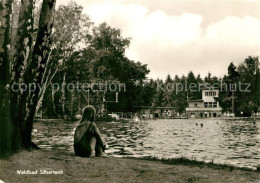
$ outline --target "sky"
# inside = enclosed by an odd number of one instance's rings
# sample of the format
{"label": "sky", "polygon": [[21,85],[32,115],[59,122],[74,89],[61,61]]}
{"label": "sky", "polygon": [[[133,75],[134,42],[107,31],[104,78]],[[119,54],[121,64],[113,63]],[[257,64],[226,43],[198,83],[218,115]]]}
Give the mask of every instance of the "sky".
{"label": "sky", "polygon": [[[131,37],[131,42],[130,46],[126,51],[126,55],[129,59],[142,62],[143,64],[147,64],[150,71],[148,77],[156,79],[156,78],[165,79],[169,73],[173,78],[175,74],[186,75],[189,71],[193,71],[195,75],[200,74],[203,78],[209,72],[218,77],[221,77],[226,74],[228,65],[232,62],[237,65],[250,55],[258,57],[260,49],[260,1],[256,0],[154,0],[75,0],[75,2],[84,8],[84,13],[88,14],[97,25],[103,22],[107,22],[111,26],[122,30],[123,37]],[[58,5],[68,3],[70,0],[58,0]]]}

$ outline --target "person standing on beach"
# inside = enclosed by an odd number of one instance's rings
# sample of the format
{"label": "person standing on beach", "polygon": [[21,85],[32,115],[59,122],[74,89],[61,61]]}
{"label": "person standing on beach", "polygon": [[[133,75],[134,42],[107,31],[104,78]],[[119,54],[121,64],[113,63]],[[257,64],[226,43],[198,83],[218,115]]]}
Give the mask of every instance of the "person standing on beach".
{"label": "person standing on beach", "polygon": [[76,155],[76,156],[87,157],[92,157],[96,156],[100,157],[104,157],[108,156],[104,153],[105,147],[100,133],[99,130],[94,122],[96,111],[94,107],[92,106],[88,106],[83,109],[82,119],[81,117],[80,123],[77,127],[74,134],[74,151]]}

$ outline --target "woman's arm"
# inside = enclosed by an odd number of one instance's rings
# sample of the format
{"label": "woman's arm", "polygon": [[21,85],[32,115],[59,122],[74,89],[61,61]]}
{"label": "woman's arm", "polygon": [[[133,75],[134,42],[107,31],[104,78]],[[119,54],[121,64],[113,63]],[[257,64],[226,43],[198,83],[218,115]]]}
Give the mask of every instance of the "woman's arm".
{"label": "woman's arm", "polygon": [[95,123],[92,124],[94,132],[98,141],[103,148],[104,145],[103,141],[101,135],[101,134]]}

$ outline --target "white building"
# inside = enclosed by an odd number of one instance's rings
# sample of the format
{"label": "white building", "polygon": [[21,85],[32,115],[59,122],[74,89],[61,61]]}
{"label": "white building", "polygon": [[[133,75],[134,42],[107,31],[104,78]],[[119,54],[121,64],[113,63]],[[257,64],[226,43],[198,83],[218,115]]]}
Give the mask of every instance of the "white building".
{"label": "white building", "polygon": [[206,89],[202,89],[202,99],[192,100],[188,100],[188,106],[186,109],[187,116],[190,118],[208,118],[221,117],[222,115],[222,109],[219,105],[219,102],[216,100],[219,96],[219,90],[217,89],[212,88],[208,88]]}

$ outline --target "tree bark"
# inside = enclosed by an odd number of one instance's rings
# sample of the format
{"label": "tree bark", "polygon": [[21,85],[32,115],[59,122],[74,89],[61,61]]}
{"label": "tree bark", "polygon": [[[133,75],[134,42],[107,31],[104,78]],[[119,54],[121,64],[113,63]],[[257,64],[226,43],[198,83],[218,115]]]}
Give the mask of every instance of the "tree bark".
{"label": "tree bark", "polygon": [[58,70],[58,66],[54,72],[50,78],[50,76],[51,68],[49,71],[48,75],[46,77],[46,81],[45,81],[42,89],[43,89],[41,93],[40,92],[40,97],[38,101],[36,109],[36,113],[37,113],[43,101],[47,87],[50,86],[50,85],[52,81],[52,80],[56,74]]}
{"label": "tree bark", "polygon": [[42,79],[48,59],[50,49],[52,28],[53,26],[55,8],[56,0],[43,0],[42,8],[40,16],[39,24],[39,28],[37,36],[36,41],[32,55],[32,61],[29,67],[28,78],[34,78],[33,82],[36,86],[35,91],[31,93],[28,98],[27,105],[26,116],[24,120],[22,134],[22,143],[23,147],[28,148],[31,146],[31,133],[37,104],[40,91],[40,88]]}
{"label": "tree bark", "polygon": [[[33,0],[22,0],[21,3],[19,15],[17,32],[16,37],[14,44],[14,53],[12,70],[11,79],[11,85],[13,86],[19,84],[19,85],[24,84],[28,85],[28,80],[25,76],[26,70],[30,69],[28,68],[31,58],[32,41],[33,23],[33,19],[32,15],[33,11]],[[28,93],[25,87],[24,90],[16,91],[11,91],[11,113],[12,121],[14,125],[13,132],[14,133],[13,138],[13,144],[15,148],[14,151],[22,147],[23,147],[22,140],[22,136],[23,124],[25,115],[26,103]]]}
{"label": "tree bark", "polygon": [[35,114],[37,114],[39,110],[42,105],[42,103],[46,90],[48,86],[48,83],[51,72],[51,70],[49,70],[47,75],[46,78],[45,82],[41,82],[43,83],[42,88],[42,89],[39,94],[39,99],[37,103],[36,108]]}
{"label": "tree bark", "polygon": [[10,38],[10,17],[12,13],[11,7],[12,5],[12,1],[10,0],[2,0],[0,3],[0,157],[5,156],[10,153],[12,152],[12,125],[10,111],[10,100],[9,96],[10,92],[9,77],[9,72],[10,62],[9,58]]}
{"label": "tree bark", "polygon": [[62,114],[64,119],[65,119],[66,113],[65,108],[66,110],[65,106],[66,100],[66,91],[65,87],[66,83],[66,70],[65,70],[63,75],[62,90],[62,97],[61,95],[62,101]]}
{"label": "tree bark", "polygon": [[[51,92],[52,100],[51,100],[54,113],[57,118],[58,111],[57,113],[57,109],[55,103],[55,92],[56,94],[55,90],[51,90]],[[51,82],[51,84],[52,84],[52,83]]]}

